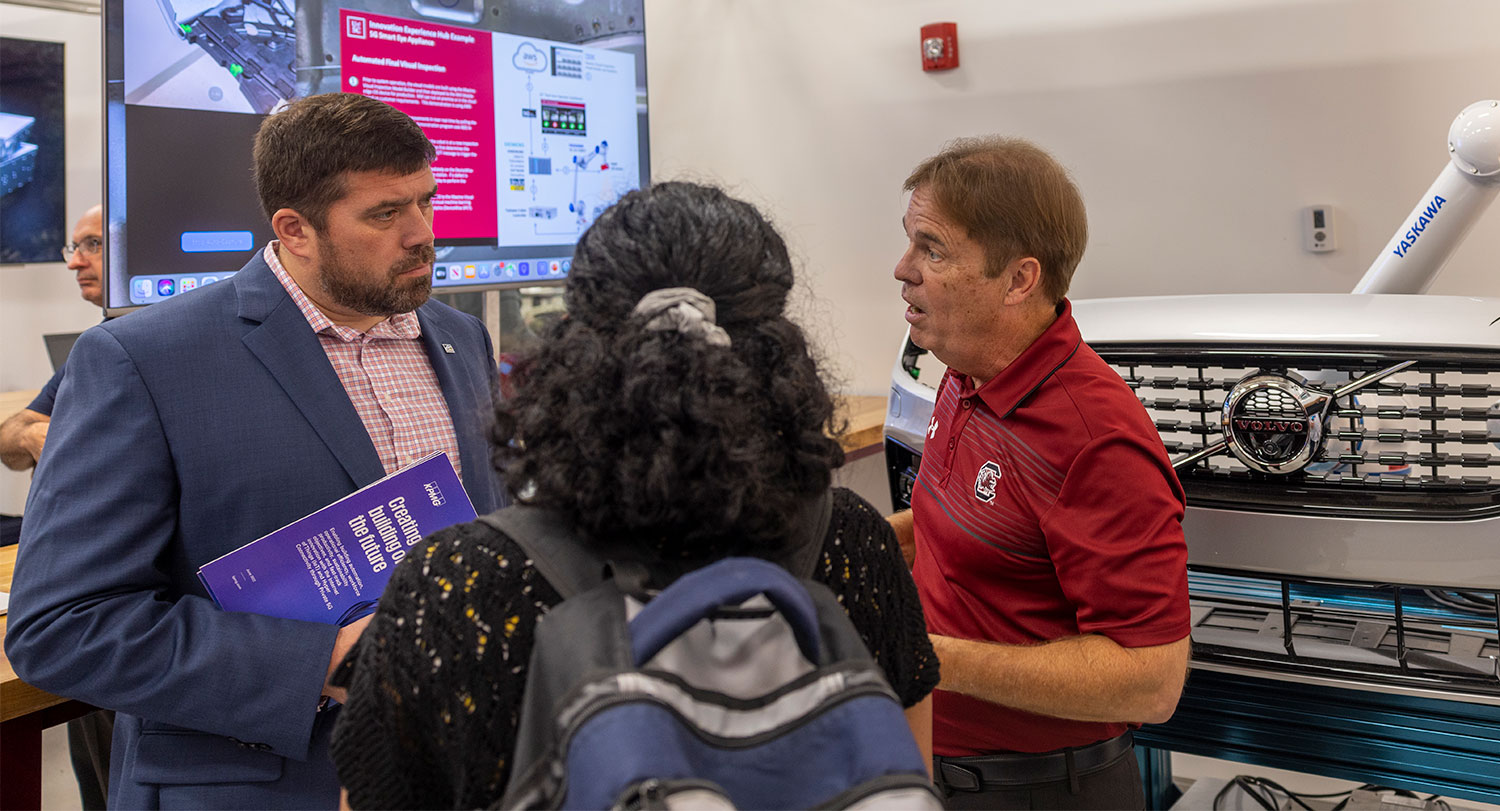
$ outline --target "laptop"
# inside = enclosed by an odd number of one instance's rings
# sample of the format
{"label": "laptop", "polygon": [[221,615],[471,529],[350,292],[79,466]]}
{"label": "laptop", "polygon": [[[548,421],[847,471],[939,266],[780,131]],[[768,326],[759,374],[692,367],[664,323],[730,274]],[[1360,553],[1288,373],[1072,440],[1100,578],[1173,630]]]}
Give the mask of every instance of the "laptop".
{"label": "laptop", "polygon": [[80,336],[79,332],[72,333],[44,334],[43,337],[54,372],[63,366],[74,344]]}

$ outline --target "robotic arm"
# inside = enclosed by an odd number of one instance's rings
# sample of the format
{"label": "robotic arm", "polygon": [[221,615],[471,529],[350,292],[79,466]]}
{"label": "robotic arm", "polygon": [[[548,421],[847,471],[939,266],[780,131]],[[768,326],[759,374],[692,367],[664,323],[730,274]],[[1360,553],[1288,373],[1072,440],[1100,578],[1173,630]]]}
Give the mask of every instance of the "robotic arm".
{"label": "robotic arm", "polygon": [[[1405,228],[1397,233],[1356,286],[1353,293],[1423,293],[1454,250],[1500,191],[1500,101],[1488,100],[1469,105],[1455,119],[1448,134],[1451,159],[1405,221]],[[1172,462],[1179,471],[1225,451],[1237,456],[1248,468],[1265,473],[1291,473],[1302,469],[1321,454],[1324,437],[1323,428],[1336,402],[1416,363],[1407,360],[1326,391],[1284,371],[1255,373],[1239,381],[1224,402],[1220,418],[1225,438]]]}
{"label": "robotic arm", "polygon": [[1453,251],[1500,191],[1500,101],[1486,100],[1471,104],[1458,114],[1450,128],[1448,142],[1451,159],[1406,219],[1403,228],[1395,234],[1355,287],[1353,293],[1415,294],[1425,292]]}

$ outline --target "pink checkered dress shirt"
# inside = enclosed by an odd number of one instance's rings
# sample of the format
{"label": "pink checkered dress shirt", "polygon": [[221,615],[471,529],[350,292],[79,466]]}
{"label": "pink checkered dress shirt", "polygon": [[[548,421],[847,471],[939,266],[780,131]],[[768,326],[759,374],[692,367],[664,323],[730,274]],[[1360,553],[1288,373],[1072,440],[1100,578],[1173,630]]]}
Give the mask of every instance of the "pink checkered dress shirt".
{"label": "pink checkered dress shirt", "polygon": [[446,450],[456,472],[461,475],[461,460],[449,409],[421,339],[421,326],[415,312],[394,315],[362,333],[352,328],[335,324],[314,305],[279,262],[274,241],[265,248],[262,256],[313,329],[364,425],[387,475],[433,452]]}

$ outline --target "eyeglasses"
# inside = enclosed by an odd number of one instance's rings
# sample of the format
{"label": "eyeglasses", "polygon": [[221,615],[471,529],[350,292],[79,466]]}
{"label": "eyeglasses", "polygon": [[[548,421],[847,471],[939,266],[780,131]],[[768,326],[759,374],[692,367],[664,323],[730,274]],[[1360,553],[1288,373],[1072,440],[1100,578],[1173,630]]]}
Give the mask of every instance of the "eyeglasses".
{"label": "eyeglasses", "polygon": [[88,237],[80,242],[71,242],[61,248],[61,254],[65,261],[70,261],[74,253],[80,251],[87,255],[96,255],[101,252],[103,245],[102,239],[95,237]]}

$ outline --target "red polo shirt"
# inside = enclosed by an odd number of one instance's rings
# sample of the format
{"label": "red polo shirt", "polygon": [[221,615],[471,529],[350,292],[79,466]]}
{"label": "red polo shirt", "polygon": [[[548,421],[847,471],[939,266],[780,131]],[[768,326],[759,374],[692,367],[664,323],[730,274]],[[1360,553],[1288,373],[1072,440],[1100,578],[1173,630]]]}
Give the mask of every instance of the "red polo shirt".
{"label": "red polo shirt", "polygon": [[[1029,644],[1080,634],[1101,634],[1126,647],[1154,646],[1181,640],[1190,630],[1185,543],[1181,528],[1184,495],[1154,427],[1133,391],[1081,338],[1066,301],[1059,317],[1015,362],[976,391],[969,377],[949,371],[942,383],[912,496],[917,550],[913,571],[931,633],[1004,643]],[[943,756],[965,756],[999,751],[1042,752],[1088,744],[1126,732],[1127,725],[1065,720],[1020,711],[939,689],[934,694],[934,751]]]}

